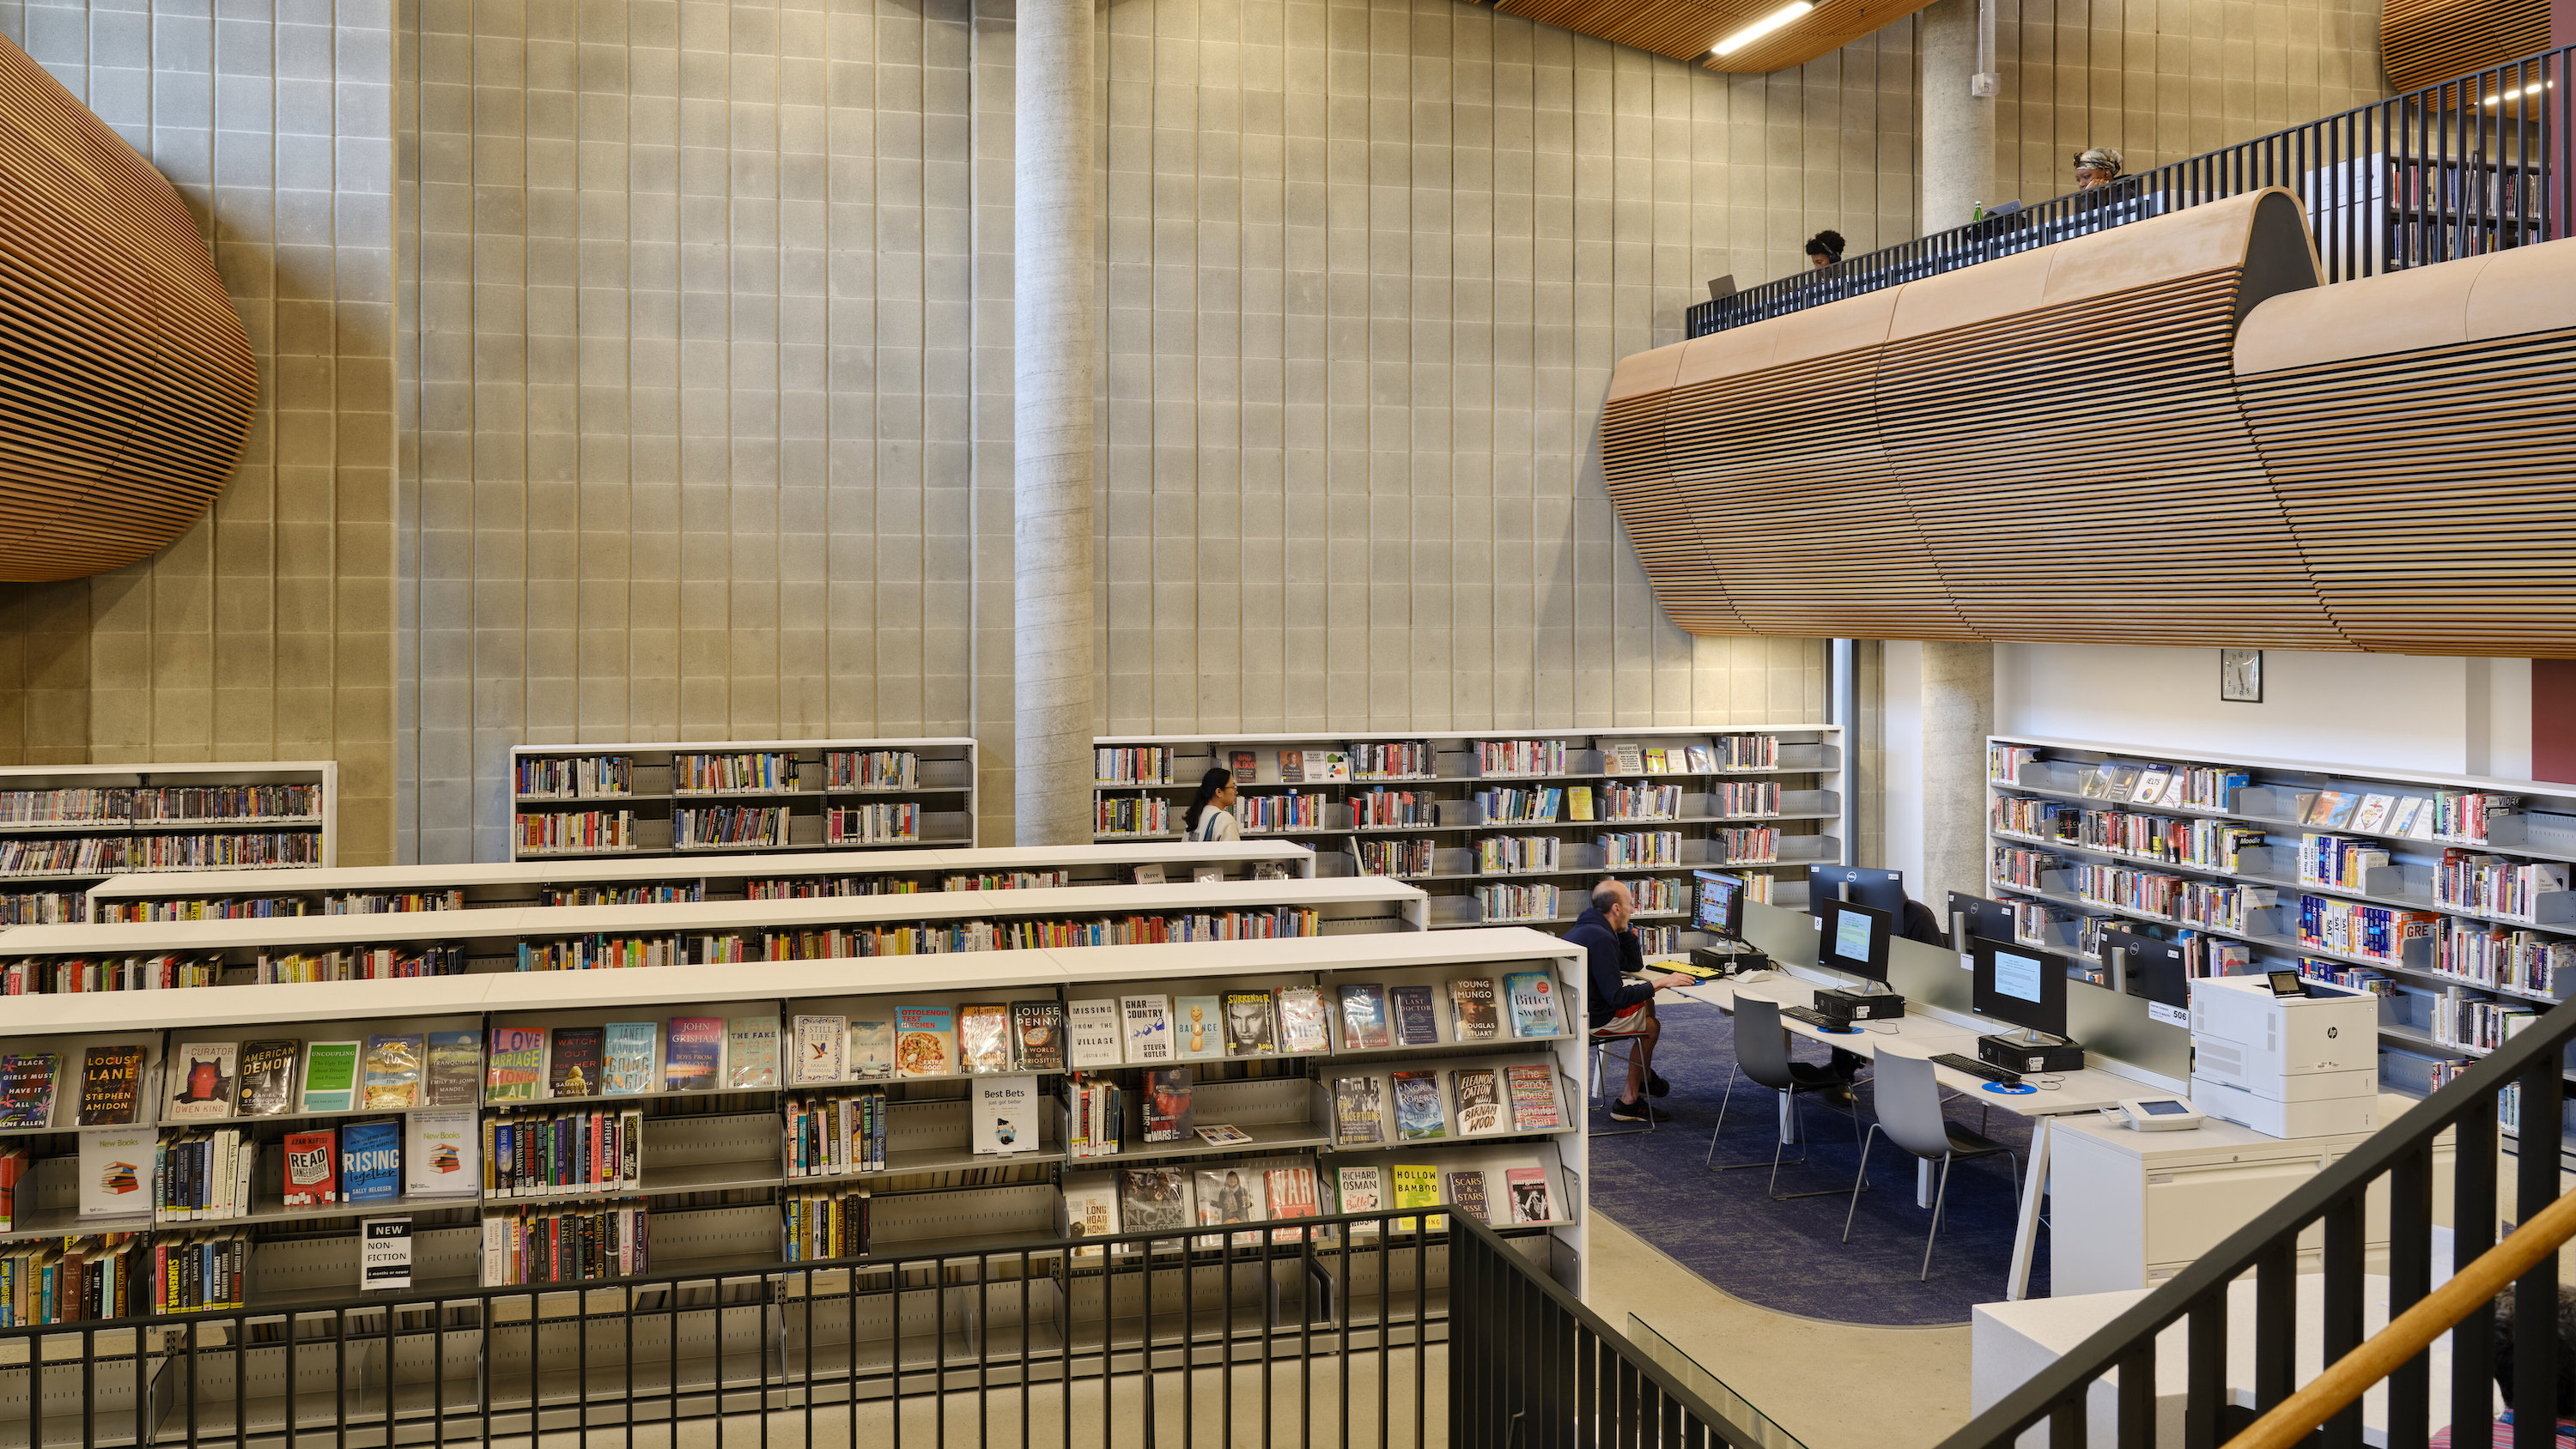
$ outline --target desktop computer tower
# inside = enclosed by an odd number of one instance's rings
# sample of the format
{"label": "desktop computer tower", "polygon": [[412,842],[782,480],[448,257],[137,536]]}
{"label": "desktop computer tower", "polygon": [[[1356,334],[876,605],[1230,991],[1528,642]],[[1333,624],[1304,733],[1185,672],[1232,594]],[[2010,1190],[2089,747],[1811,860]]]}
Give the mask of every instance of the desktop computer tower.
{"label": "desktop computer tower", "polygon": [[2030,1045],[2000,1034],[1981,1037],[1978,1043],[1978,1058],[1987,1064],[2023,1074],[2059,1073],[2082,1070],[2085,1065],[2085,1051],[2079,1043],[2065,1042],[2052,1045]]}

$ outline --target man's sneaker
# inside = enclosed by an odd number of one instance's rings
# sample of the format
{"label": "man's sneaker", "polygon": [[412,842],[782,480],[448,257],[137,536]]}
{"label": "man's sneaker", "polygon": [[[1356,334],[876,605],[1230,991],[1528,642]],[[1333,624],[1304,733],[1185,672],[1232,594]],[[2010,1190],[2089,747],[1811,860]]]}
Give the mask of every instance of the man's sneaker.
{"label": "man's sneaker", "polygon": [[1634,1101],[1613,1101],[1608,1110],[1608,1115],[1613,1121],[1630,1122],[1668,1122],[1673,1120],[1671,1114],[1642,1100]]}
{"label": "man's sneaker", "polygon": [[1668,1096],[1672,1089],[1672,1084],[1666,1079],[1650,1071],[1646,1085],[1647,1094],[1658,1098]]}

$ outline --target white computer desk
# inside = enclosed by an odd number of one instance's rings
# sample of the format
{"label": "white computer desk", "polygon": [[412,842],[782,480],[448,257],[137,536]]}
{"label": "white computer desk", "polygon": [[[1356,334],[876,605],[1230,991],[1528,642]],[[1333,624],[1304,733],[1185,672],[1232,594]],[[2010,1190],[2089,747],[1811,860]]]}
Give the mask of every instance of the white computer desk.
{"label": "white computer desk", "polygon": [[[2096,1056],[2085,1070],[2032,1077],[2032,1084],[2055,1083],[2026,1094],[1991,1091],[1984,1080],[1935,1063],[1934,1074],[1939,1084],[1972,1097],[1977,1103],[2034,1118],[2097,1112],[2127,1098],[2165,1092],[2164,1083],[2152,1077],[2128,1075],[2117,1063]],[[1871,1056],[1883,1045],[1927,1057],[1948,1053],[1974,1057],[1976,1038],[1989,1030],[1974,1019],[1910,1005],[1904,1016],[1887,1022],[1870,1022],[1852,1033],[1832,1033],[1784,1016],[1781,1024],[1801,1037]],[[2006,1300],[2024,1298],[2047,1184],[2050,1133],[2035,1123],[2008,1275]],[[1818,983],[1782,971],[1766,979],[1746,982],[1715,980],[1672,989],[1674,996],[1714,1005],[1732,1014],[1738,991],[1792,1006],[1812,1006]],[[1932,1202],[1931,1164],[1918,1161],[1918,1204],[1928,1208]],[[1795,1121],[1784,1096],[1782,1130],[1794,1139]]]}

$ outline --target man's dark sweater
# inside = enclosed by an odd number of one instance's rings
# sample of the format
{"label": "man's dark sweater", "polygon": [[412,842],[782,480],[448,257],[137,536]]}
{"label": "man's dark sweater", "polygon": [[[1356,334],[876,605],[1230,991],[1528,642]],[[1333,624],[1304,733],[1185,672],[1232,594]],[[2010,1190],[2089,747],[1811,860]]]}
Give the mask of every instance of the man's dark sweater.
{"label": "man's dark sweater", "polygon": [[1587,997],[1589,1026],[1596,1028],[1608,1022],[1621,1011],[1653,999],[1656,988],[1645,982],[1626,979],[1623,973],[1644,971],[1642,949],[1633,931],[1613,929],[1601,909],[1587,909],[1566,933],[1565,940],[1582,946],[1587,954]]}

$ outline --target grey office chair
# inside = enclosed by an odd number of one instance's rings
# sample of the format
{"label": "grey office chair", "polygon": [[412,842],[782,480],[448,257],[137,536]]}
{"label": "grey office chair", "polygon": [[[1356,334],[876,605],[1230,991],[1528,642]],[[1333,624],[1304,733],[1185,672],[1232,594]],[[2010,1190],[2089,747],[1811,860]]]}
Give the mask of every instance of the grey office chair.
{"label": "grey office chair", "polygon": [[[1739,992],[1735,1000],[1734,1033],[1736,1058],[1704,1165],[1718,1172],[1763,1166],[1759,1161],[1720,1167],[1714,1164],[1714,1151],[1738,1075],[1752,1079],[1758,1085],[1785,1095],[1801,1127],[1802,1144],[1805,1140],[1803,1102],[1808,1095],[1851,1087],[1853,1078],[1830,1068],[1791,1060],[1778,1002]],[[1836,1189],[1782,1195],[1775,1190],[1785,1148],[1784,1133],[1775,1145],[1768,1190],[1776,1201],[1835,1193]],[[1857,1146],[1863,1142],[1856,1107],[1851,1112]],[[1808,1159],[1803,1156],[1788,1165],[1803,1165]]]}
{"label": "grey office chair", "polygon": [[1863,1152],[1842,1241],[1848,1243],[1861,1191],[1865,1188],[1868,1157],[1880,1130],[1917,1158],[1942,1164],[1920,1278],[1928,1282],[1929,1265],[1943,1214],[1951,1163],[2004,1154],[2010,1167],[2016,1201],[2019,1197],[2018,1161],[2007,1146],[1948,1121],[1943,1111],[1941,1092],[1931,1059],[1892,1052],[1876,1053],[1872,1080],[1879,1121],[1871,1127]]}

